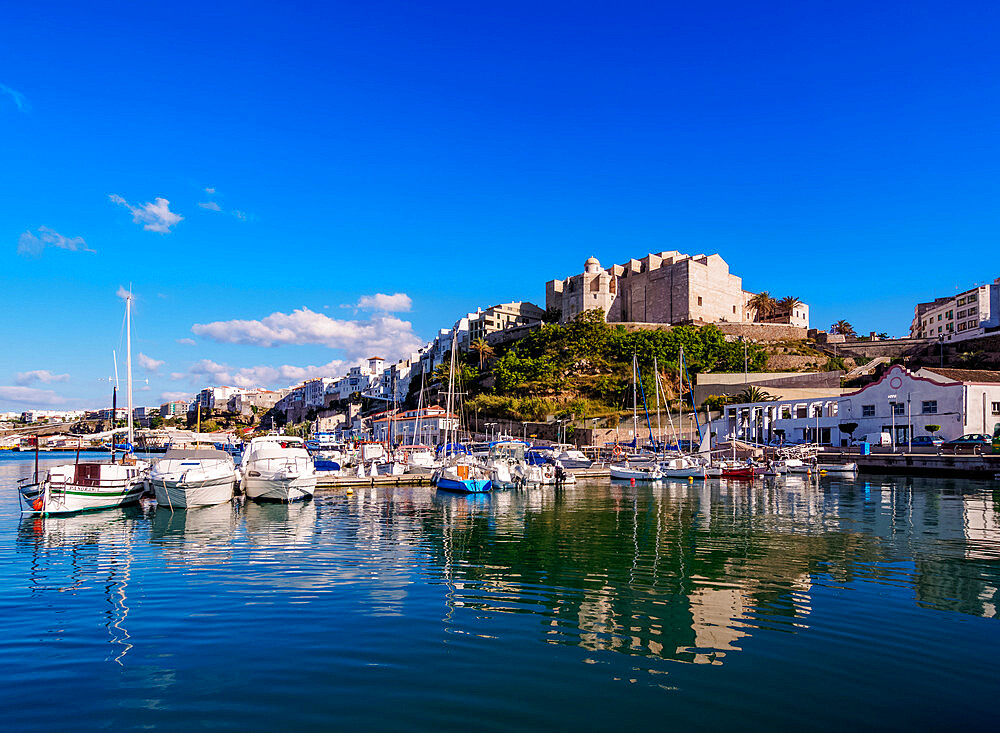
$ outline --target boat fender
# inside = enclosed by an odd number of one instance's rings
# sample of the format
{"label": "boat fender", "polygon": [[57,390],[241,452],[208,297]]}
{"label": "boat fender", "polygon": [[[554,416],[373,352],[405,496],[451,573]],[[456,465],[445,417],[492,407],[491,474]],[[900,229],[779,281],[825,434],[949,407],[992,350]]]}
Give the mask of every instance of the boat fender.
{"label": "boat fender", "polygon": [[346,494],[348,495],[352,495],[353,493],[353,489],[349,488],[346,489]]}
{"label": "boat fender", "polygon": [[33,502],[32,506],[35,511],[42,511],[44,504],[43,499],[40,497]]}
{"label": "boat fender", "polygon": [[630,486],[635,486],[636,482],[634,477],[630,478]]}

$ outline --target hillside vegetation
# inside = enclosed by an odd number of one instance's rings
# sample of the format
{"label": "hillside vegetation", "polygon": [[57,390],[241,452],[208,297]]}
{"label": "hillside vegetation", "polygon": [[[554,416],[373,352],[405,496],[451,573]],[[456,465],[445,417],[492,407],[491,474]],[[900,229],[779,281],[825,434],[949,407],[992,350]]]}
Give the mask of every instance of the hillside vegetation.
{"label": "hillside vegetation", "polygon": [[[764,371],[768,355],[761,346],[737,342],[727,342],[724,335],[714,326],[681,326],[663,330],[628,330],[624,327],[605,323],[601,311],[587,311],[568,325],[547,324],[484,362],[484,371],[468,381],[468,407],[487,415],[519,420],[540,420],[551,414],[559,414],[592,417],[615,414],[631,406],[633,353],[637,356],[643,391],[651,405],[655,397],[654,360],[668,399],[677,396],[680,350],[683,345],[687,380],[702,372],[743,371],[745,353],[749,371]],[[470,377],[476,374],[480,356],[469,354],[466,361]]]}

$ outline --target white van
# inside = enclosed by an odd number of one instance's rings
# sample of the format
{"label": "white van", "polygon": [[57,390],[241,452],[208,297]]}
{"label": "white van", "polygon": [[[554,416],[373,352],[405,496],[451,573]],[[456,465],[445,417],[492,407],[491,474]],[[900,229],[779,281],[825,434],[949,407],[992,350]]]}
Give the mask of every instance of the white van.
{"label": "white van", "polygon": [[862,437],[861,441],[866,442],[873,446],[892,445],[892,441],[890,433],[886,432],[882,432],[878,433],[871,433]]}

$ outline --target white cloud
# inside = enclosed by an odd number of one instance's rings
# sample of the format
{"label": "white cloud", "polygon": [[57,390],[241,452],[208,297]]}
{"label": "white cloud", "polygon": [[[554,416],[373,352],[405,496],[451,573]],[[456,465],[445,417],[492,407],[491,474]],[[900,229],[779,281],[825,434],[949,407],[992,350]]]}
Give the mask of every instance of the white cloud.
{"label": "white cloud", "polygon": [[184,345],[192,345],[192,346],[196,344],[195,340],[190,338],[176,338],[176,343]]}
{"label": "white cloud", "polygon": [[176,381],[187,379],[193,385],[202,386],[206,384],[223,385],[247,388],[252,387],[280,387],[311,378],[341,376],[346,370],[346,361],[334,360],[324,365],[310,366],[302,366],[284,365],[275,367],[266,365],[240,368],[236,368],[207,359],[203,359],[192,365],[187,372],[173,372],[170,377]]}
{"label": "white cloud", "polygon": [[205,202],[198,203],[198,206],[204,209],[217,212],[221,211],[221,207],[218,203],[211,201]]}
{"label": "white cloud", "polygon": [[152,358],[141,352],[138,355],[138,361],[141,368],[149,372],[158,372],[159,368],[165,364],[165,361]]}
{"label": "white cloud", "polygon": [[248,217],[247,213],[239,210],[234,210],[229,212],[235,217],[243,221],[247,221]]}
{"label": "white cloud", "polygon": [[361,297],[355,307],[359,309],[368,310],[373,310],[381,312],[407,312],[411,310],[412,305],[412,301],[410,297],[404,293],[396,293],[391,295],[379,293],[372,295],[366,295]]}
{"label": "white cloud", "polygon": [[411,323],[391,316],[380,316],[367,321],[334,319],[304,307],[287,314],[276,312],[260,320],[232,320],[192,325],[192,332],[219,342],[267,346],[315,344],[343,350],[350,361],[377,353],[392,358],[416,350],[422,343],[413,332]]}
{"label": "white cloud", "polygon": [[6,94],[10,96],[18,110],[24,112],[30,112],[31,107],[27,100],[23,94],[3,84],[0,84],[0,93]]}
{"label": "white cloud", "polygon": [[124,206],[132,213],[134,222],[143,225],[144,230],[162,233],[169,233],[172,227],[182,221],[183,217],[169,210],[169,200],[158,196],[153,202],[148,202],[140,206],[134,206],[130,204],[122,197],[112,193],[109,197],[113,203]]}
{"label": "white cloud", "polygon": [[95,250],[89,248],[82,237],[68,238],[45,226],[40,226],[37,230],[37,234],[27,231],[21,234],[18,243],[17,251],[18,255],[40,256],[46,247],[54,247],[70,251],[95,253]]}
{"label": "white cloud", "polygon": [[134,299],[134,295],[132,295],[130,290],[120,285],[116,292],[116,296],[123,300],[127,299],[131,294]]}
{"label": "white cloud", "polygon": [[216,193],[216,189],[212,187],[208,187],[204,188],[204,193],[211,195]]}
{"label": "white cloud", "polygon": [[16,385],[26,386],[38,382],[46,383],[65,382],[70,379],[70,374],[54,374],[48,370],[34,370],[30,371],[17,373],[14,380]]}
{"label": "white cloud", "polygon": [[51,390],[46,390],[22,386],[0,386],[0,401],[5,401],[33,406],[42,405],[54,405],[65,401],[61,397]]}
{"label": "white cloud", "polygon": [[169,391],[161,393],[160,398],[163,402],[176,401],[180,400],[189,401],[192,397],[191,393]]}

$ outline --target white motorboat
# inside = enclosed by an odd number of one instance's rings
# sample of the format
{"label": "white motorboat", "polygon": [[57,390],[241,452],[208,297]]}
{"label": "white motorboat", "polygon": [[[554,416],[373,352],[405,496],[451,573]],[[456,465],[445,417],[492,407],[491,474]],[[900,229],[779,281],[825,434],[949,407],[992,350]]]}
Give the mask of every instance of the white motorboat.
{"label": "white motorboat", "polygon": [[413,474],[428,475],[432,473],[437,466],[433,451],[429,446],[423,445],[405,445],[400,449],[404,455],[405,474]]}
{"label": "white motorboat", "polygon": [[265,436],[253,439],[246,451],[241,466],[243,491],[250,499],[281,501],[287,502],[312,497],[316,488],[316,470],[301,438],[286,436]]}
{"label": "white motorboat", "polygon": [[171,508],[182,508],[213,505],[230,501],[233,497],[237,479],[237,470],[231,455],[227,452],[212,448],[195,448],[191,449],[171,449],[155,464],[150,475],[150,481],[158,504]]}
{"label": "white motorboat", "polygon": [[663,473],[656,464],[644,465],[617,464],[609,467],[611,479],[645,481],[660,481],[663,477]]}

